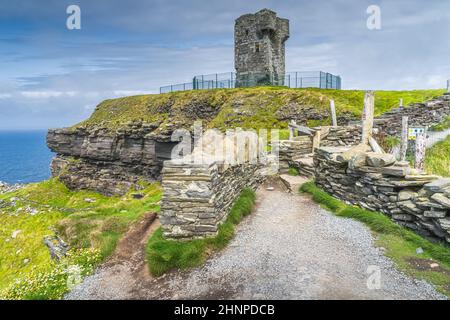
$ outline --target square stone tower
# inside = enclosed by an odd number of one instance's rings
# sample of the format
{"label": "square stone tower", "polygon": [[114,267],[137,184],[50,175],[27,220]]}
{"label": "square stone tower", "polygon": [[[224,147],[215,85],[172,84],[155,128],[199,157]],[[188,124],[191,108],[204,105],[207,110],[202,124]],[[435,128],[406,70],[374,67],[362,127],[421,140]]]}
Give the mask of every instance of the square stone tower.
{"label": "square stone tower", "polygon": [[275,12],[267,9],[263,9],[254,14],[245,14],[235,20],[235,57],[236,79],[236,87],[242,87],[262,85],[284,85],[285,63],[285,42],[289,37],[289,20],[277,17]]}

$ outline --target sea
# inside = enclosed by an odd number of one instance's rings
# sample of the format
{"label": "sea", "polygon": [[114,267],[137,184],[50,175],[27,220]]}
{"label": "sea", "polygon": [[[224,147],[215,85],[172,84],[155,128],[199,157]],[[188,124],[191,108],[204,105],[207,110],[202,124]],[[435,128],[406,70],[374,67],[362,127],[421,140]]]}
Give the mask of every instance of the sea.
{"label": "sea", "polygon": [[40,131],[0,131],[0,181],[5,182],[9,184],[38,182],[50,178],[50,163],[54,154],[50,151],[46,145],[46,131]]}

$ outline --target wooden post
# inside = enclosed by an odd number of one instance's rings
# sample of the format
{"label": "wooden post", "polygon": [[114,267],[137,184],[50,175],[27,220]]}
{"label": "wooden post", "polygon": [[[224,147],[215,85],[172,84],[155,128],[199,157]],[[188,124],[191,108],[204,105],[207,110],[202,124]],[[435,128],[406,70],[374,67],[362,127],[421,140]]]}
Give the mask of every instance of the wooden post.
{"label": "wooden post", "polygon": [[403,116],[402,119],[402,127],[401,136],[400,155],[399,160],[401,161],[405,161],[406,159],[406,154],[408,146],[408,116]]}
{"label": "wooden post", "polygon": [[312,144],[313,144],[312,149],[312,153],[314,153],[316,149],[320,147],[321,137],[321,131],[319,130],[317,131],[316,131],[313,137]]}
{"label": "wooden post", "polygon": [[[289,140],[293,140],[294,136],[294,129],[293,127],[288,125],[289,131]],[[291,119],[290,124],[295,125],[296,123],[293,119],[292,121]]]}
{"label": "wooden post", "polygon": [[426,137],[425,133],[418,133],[416,137],[415,150],[415,168],[419,170],[424,170],[424,164],[426,148]]}
{"label": "wooden post", "polygon": [[374,95],[373,91],[368,91],[365,93],[364,102],[364,108],[362,116],[362,133],[361,144],[367,145],[369,141],[369,140],[372,136],[373,127],[374,113]]}
{"label": "wooden post", "polygon": [[332,120],[332,126],[337,126],[337,121],[335,105],[334,100],[331,99],[330,101],[330,105]]}
{"label": "wooden post", "polygon": [[448,80],[447,81],[447,92],[450,93],[450,79]]}
{"label": "wooden post", "polygon": [[404,99],[400,98],[399,105],[401,107],[403,107],[403,100]]}

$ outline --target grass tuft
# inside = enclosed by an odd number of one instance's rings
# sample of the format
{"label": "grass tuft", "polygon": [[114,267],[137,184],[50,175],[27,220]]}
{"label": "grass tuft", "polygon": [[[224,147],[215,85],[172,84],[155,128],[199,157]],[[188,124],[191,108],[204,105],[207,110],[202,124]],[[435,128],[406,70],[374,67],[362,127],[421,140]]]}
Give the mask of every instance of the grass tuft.
{"label": "grass tuft", "polygon": [[219,226],[218,232],[217,236],[209,238],[184,241],[169,240],[164,238],[161,227],[153,234],[148,243],[146,248],[147,256],[150,272],[156,276],[160,276],[168,271],[172,269],[188,269],[199,265],[203,263],[207,257],[209,252],[213,250],[219,250],[225,247],[234,235],[234,226],[238,224],[244,217],[250,214],[255,202],[256,196],[253,190],[246,188],[241,193],[239,197],[234,204],[225,222]]}
{"label": "grass tuft", "polygon": [[288,174],[292,176],[298,176],[299,174],[299,173],[298,169],[294,167],[290,167],[288,170]]}

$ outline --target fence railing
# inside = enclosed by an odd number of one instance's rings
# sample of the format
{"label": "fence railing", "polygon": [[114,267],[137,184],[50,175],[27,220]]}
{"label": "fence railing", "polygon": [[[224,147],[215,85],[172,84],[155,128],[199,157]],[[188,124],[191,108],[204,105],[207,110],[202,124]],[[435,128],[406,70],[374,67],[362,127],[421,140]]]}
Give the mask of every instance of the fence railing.
{"label": "fence railing", "polygon": [[284,76],[279,79],[271,79],[266,75],[261,75],[257,73],[253,73],[246,77],[242,77],[238,80],[234,72],[211,74],[194,76],[192,82],[171,85],[160,87],[160,93],[165,93],[178,91],[211,89],[224,88],[249,87],[266,85],[285,86],[292,88],[311,88],[334,89],[341,89],[341,77],[330,73],[319,71],[312,71],[310,72],[287,72]]}

